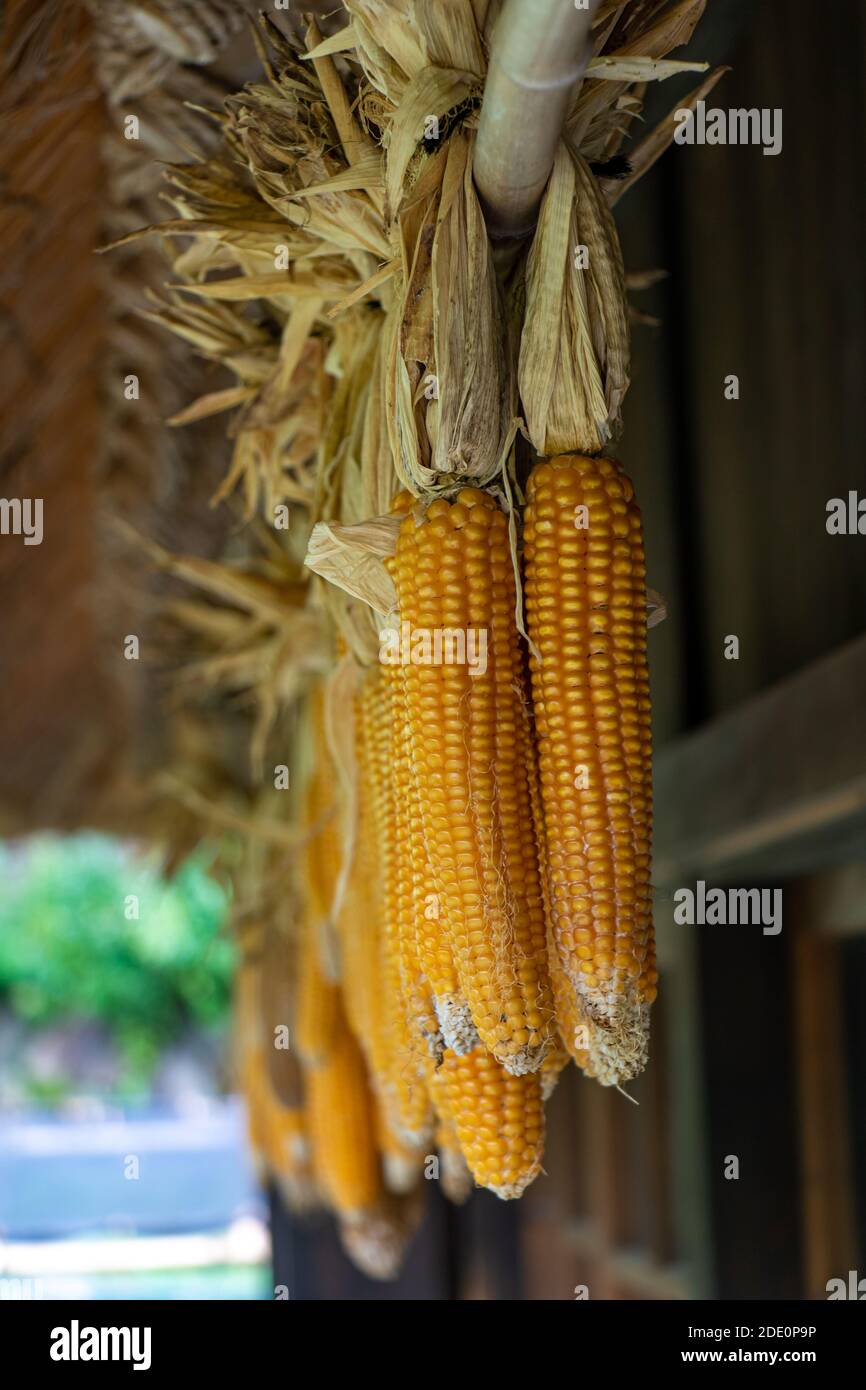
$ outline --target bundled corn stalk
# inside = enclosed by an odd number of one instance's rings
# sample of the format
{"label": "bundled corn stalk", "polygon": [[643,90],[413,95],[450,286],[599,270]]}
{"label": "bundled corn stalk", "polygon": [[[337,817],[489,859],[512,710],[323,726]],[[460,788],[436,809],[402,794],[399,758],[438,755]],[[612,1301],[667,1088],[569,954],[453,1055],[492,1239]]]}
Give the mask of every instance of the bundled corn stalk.
{"label": "bundled corn stalk", "polygon": [[[629,375],[627,284],[610,207],[673,138],[671,117],[621,157],[648,83],[692,67],[665,56],[690,37],[704,0],[603,2],[596,11],[587,79],[572,101],[532,237],[503,258],[491,248],[472,174],[497,0],[346,0],[346,24],[324,39],[312,23],[300,49],[267,22],[259,42],[264,74],[216,113],[221,152],[167,172],[173,217],[157,229],[175,245],[173,281],[152,316],[233,378],[188,406],[178,421],[230,411],[234,458],[220,498],[240,492],[248,526],[289,521],[293,546],[306,545],[306,583],[296,580],[296,615],[317,623],[340,652],[319,662],[288,651],[285,701],[305,700],[292,872],[300,906],[285,949],[314,1183],[339,1217],[348,1247],[369,1270],[392,1273],[416,1215],[414,1199],[432,1157],[450,1194],[464,1196],[468,1176],[506,1199],[519,1196],[542,1168],[545,1100],[569,1059],[604,1086],[628,1083],[646,1064],[649,1011],[656,989],[650,892],[651,748],[646,648],[647,590],[640,515],[629,480],[606,452],[618,434]],[[239,609],[252,634],[257,604],[235,598],[237,664],[251,690],[263,689],[245,654]],[[712,73],[682,106],[703,97],[720,74]]]}

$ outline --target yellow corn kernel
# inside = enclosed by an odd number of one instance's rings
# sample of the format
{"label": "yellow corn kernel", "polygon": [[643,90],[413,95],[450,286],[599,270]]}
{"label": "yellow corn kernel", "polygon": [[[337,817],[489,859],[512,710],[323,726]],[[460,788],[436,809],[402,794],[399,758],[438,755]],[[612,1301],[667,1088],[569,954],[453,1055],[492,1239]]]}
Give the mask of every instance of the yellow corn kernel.
{"label": "yellow corn kernel", "polygon": [[540,1171],[544,1146],[544,1122],[541,1076],[539,1072],[516,1075],[508,1073],[484,1047],[478,1047],[462,1057],[446,1050],[441,1067],[431,1075],[431,1088],[438,1115],[452,1126],[468,1166],[476,1182],[505,1200],[519,1197]]}
{"label": "yellow corn kernel", "polygon": [[363,1056],[344,1016],[340,1010],[333,1043],[327,1059],[322,1065],[307,1070],[305,1076],[308,1124],[316,1179],[323,1195],[336,1212],[351,1218],[373,1210],[382,1196],[382,1190],[375,1136],[374,1104]]}
{"label": "yellow corn kernel", "polygon": [[[587,1069],[608,1085],[636,1076],[646,1062],[649,1006],[656,995],[650,878],[651,836],[651,748],[650,703],[646,650],[646,576],[640,516],[630,482],[615,461],[574,455],[538,464],[529,479],[524,533],[527,629],[540,658],[532,657],[532,686],[541,782],[544,843],[542,853],[553,942],[566,981],[554,981],[557,999],[562,1036],[575,1057],[569,1034],[582,1026],[588,1035]],[[561,1002],[570,991],[574,1006]]]}
{"label": "yellow corn kernel", "polygon": [[540,1066],[551,1032],[552,1004],[547,973],[544,912],[530,810],[529,765],[531,744],[522,654],[514,621],[515,587],[506,520],[490,496],[475,488],[465,488],[453,504],[437,498],[419,521],[413,512],[401,523],[394,570],[402,632],[409,635],[411,660],[405,667],[413,771],[440,919],[456,969],[460,996],[467,1002],[477,1034],[503,1066],[517,1075]]}

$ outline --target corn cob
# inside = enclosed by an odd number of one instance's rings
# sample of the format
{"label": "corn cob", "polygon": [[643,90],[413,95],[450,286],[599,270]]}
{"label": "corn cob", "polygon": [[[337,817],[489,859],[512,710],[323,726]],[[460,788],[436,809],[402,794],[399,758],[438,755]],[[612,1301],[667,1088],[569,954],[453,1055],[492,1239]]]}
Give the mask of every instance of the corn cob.
{"label": "corn cob", "polygon": [[257,1180],[263,1185],[266,1181],[268,1169],[268,1154],[270,1139],[269,1120],[263,1049],[260,1043],[253,1046],[242,1046],[238,1079],[246,1110],[247,1134]]}
{"label": "corn cob", "polygon": [[[420,1056],[413,1037],[401,975],[401,957],[399,933],[400,912],[396,836],[394,721],[392,715],[392,688],[378,666],[367,673],[361,689],[361,707],[364,726],[365,778],[373,828],[380,855],[379,879],[382,887],[381,919],[378,958],[380,1000],[370,1048],[373,1076],[379,1099],[395,1132],[410,1144],[426,1142],[432,1130],[433,1118]],[[416,1021],[420,1033],[425,1023]]]}
{"label": "corn cob", "polygon": [[304,797],[304,821],[306,840],[301,852],[301,882],[303,901],[297,955],[298,982],[295,1026],[297,1047],[302,1060],[316,1066],[327,1058],[335,1031],[339,1000],[339,987],[336,981],[337,966],[332,915],[335,888],[341,861],[340,826],[335,793],[335,774],[325,734],[324,689],[319,685],[311,692],[309,709],[312,764]]}
{"label": "corn cob", "polygon": [[[414,790],[404,672],[400,667],[387,668],[387,683],[390,689],[393,729],[392,779],[395,817],[394,864],[395,921],[393,925],[399,962],[399,981],[407,1014],[411,1038],[419,1048],[421,1056],[441,1057],[443,1041],[431,987],[421,968],[416,901],[416,859],[413,853],[413,836],[417,831],[417,800]],[[415,843],[414,850],[426,856],[426,847]]]}
{"label": "corn cob", "polygon": [[439,1163],[439,1178],[443,1192],[447,1199],[458,1206],[464,1204],[471,1194],[473,1183],[472,1177],[461,1148],[452,1122],[440,1115],[437,1122],[436,1135],[436,1146]]}
{"label": "corn cob", "polygon": [[545,1103],[555,1091],[561,1074],[571,1059],[571,1054],[558,1035],[544,1060],[541,1070],[541,1089],[542,1099]]}
{"label": "corn cob", "polygon": [[[442,918],[441,906],[430,863],[427,834],[414,762],[407,673],[403,665],[388,665],[387,669],[394,691],[395,740],[403,753],[397,774],[397,796],[400,833],[402,914],[400,926],[404,987],[410,998],[431,1002],[437,1026],[434,1036],[427,1034],[428,1050],[439,1060],[444,1045],[461,1055],[479,1043],[468,1005],[462,997],[450,943]],[[415,501],[411,493],[402,492],[393,500],[392,511],[406,515]],[[415,1005],[414,1012],[419,1022],[424,1020],[423,1005]],[[396,578],[396,558],[386,562],[389,572]]]}
{"label": "corn cob", "polygon": [[236,1083],[243,1098],[246,1112],[247,1135],[257,1178],[263,1183],[266,1178],[269,1135],[265,1085],[265,1062],[258,1008],[260,973],[255,959],[249,954],[242,954],[235,974],[233,1006],[233,1067]]}
{"label": "corn cob", "polygon": [[446,1050],[441,1067],[431,1076],[431,1089],[438,1114],[446,1124],[452,1126],[467,1164],[476,1182],[505,1200],[519,1197],[540,1171],[544,1145],[544,1121],[540,1073],[516,1075],[508,1073],[484,1047],[478,1047],[461,1058]]}
{"label": "corn cob", "polygon": [[306,1117],[302,1107],[283,1105],[268,1086],[267,1107],[267,1160],[270,1173],[277,1185],[287,1207],[294,1212],[304,1211],[314,1205],[316,1198]]}
{"label": "corn cob", "polygon": [[640,515],[629,480],[614,461],[573,455],[538,464],[529,479],[525,531],[527,631],[539,655],[532,660],[532,688],[538,743],[552,936],[565,980],[554,984],[572,994],[567,1029],[588,1025],[588,1068],[605,1084],[614,1084],[638,1074],[646,1060],[649,1006],[656,995],[650,885],[651,795],[650,701],[646,657],[646,586]]}
{"label": "corn cob", "polygon": [[337,1213],[350,1218],[358,1218],[375,1209],[382,1195],[382,1191],[375,1137],[374,1103],[362,1054],[344,1016],[340,1010],[332,1049],[324,1064],[306,1071],[307,1116],[316,1178],[323,1195]]}
{"label": "corn cob", "polygon": [[364,1051],[369,1066],[374,1065],[371,1050],[372,1039],[380,1034],[381,984],[379,968],[379,944],[382,912],[381,893],[381,864],[373,819],[371,775],[360,692],[355,698],[354,731],[357,772],[357,799],[354,850],[344,898],[337,922],[337,928],[342,966],[342,992],[347,1018]]}
{"label": "corn cob", "polygon": [[345,1251],[354,1264],[370,1278],[381,1280],[393,1279],[398,1273],[407,1248],[420,1222],[423,1205],[420,1192],[416,1191],[402,1196],[387,1195],[374,1211],[358,1217],[339,1219],[340,1234]]}
{"label": "corn cob", "polygon": [[[438,498],[418,521],[411,513],[401,522],[394,570],[402,632],[410,631],[413,661],[405,667],[413,772],[428,841],[433,880],[460,987],[479,1037],[503,1066],[516,1075],[538,1068],[550,1037],[552,1008],[547,973],[544,913],[531,819],[528,765],[530,742],[521,655],[514,619],[515,587],[505,516],[485,492],[467,487],[453,504]],[[414,647],[419,633],[444,642],[456,638],[476,643],[473,673],[467,660],[437,660],[433,643],[418,661]]]}
{"label": "corn cob", "polygon": [[258,1007],[269,1082],[276,1100],[293,1109],[302,1104],[302,1081],[294,1028],[295,1012],[296,952],[287,933],[272,920],[264,926],[260,957]]}
{"label": "corn cob", "polygon": [[298,1053],[307,1065],[319,1065],[327,1059],[335,1036],[339,988],[328,976],[323,968],[320,936],[321,924],[307,917],[300,925],[300,939],[298,955],[298,992],[295,1033]]}
{"label": "corn cob", "polygon": [[384,1184],[387,1191],[399,1195],[413,1190],[418,1184],[424,1166],[426,1145],[408,1144],[392,1127],[381,1105],[377,1104],[375,1108],[377,1146],[381,1160]]}

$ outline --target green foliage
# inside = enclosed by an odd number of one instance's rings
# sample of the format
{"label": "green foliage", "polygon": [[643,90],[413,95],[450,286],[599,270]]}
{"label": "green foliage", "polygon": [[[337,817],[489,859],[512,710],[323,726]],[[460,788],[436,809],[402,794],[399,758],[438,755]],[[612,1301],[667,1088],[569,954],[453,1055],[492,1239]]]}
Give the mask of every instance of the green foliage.
{"label": "green foliage", "polygon": [[[0,845],[0,1002],[34,1028],[75,1018],[99,1021],[108,1028],[132,1075],[143,1080],[153,1068],[161,1050],[191,1024],[209,1028],[219,1025],[227,1012],[234,948],[224,926],[227,896],[198,860],[190,859],[170,882],[160,876],[156,863],[117,841],[93,834],[67,838],[41,837],[25,845]],[[133,897],[138,899],[138,918],[134,917]]]}

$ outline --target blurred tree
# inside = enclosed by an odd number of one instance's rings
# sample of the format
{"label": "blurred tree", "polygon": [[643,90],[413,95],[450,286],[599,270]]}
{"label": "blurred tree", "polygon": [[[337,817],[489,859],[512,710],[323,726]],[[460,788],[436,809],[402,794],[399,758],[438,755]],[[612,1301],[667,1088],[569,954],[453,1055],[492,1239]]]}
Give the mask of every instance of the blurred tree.
{"label": "blurred tree", "polygon": [[44,836],[22,844],[0,846],[0,1002],[32,1031],[78,1019],[102,1023],[122,1056],[127,1085],[145,1086],[162,1051],[192,1025],[212,1030],[226,1018],[235,948],[224,928],[228,898],[200,859],[190,858],[170,882],[161,876],[156,858],[138,856],[130,846],[96,834],[63,838]]}

